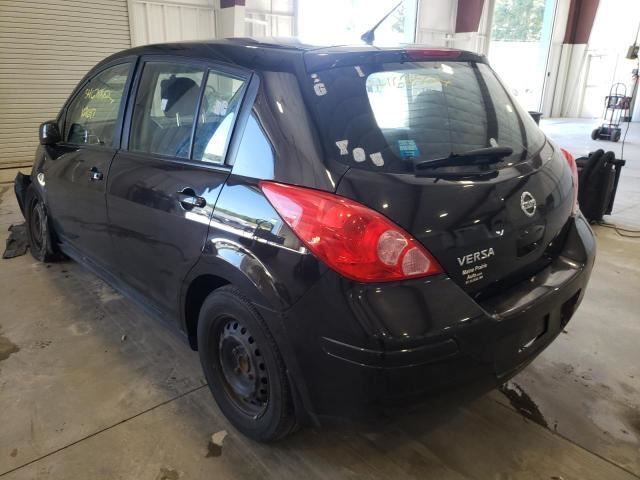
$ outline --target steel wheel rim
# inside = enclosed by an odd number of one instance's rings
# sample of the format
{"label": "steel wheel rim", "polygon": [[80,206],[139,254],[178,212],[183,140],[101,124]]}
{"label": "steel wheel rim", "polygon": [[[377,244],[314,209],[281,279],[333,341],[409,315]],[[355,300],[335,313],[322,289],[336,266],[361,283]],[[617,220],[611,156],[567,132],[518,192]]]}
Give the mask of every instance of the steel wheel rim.
{"label": "steel wheel rim", "polygon": [[255,419],[261,416],[267,409],[270,391],[266,364],[255,339],[246,327],[236,320],[230,318],[225,320],[219,333],[218,346],[218,358],[227,395],[235,406],[246,415]]}

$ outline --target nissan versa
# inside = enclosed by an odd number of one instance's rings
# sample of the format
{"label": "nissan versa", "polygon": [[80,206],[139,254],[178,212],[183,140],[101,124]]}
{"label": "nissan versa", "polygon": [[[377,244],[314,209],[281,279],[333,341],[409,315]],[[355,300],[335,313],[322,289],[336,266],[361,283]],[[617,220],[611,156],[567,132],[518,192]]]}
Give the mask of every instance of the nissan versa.
{"label": "nissan versa", "polygon": [[40,126],[40,143],[31,175],[16,178],[16,193],[27,222],[32,254],[45,263],[66,256],[77,260],[156,315],[175,321],[199,356],[211,391],[223,413],[244,434],[263,441],[281,438],[303,423],[318,424],[330,417],[369,418],[384,409],[478,386],[487,390],[506,381],[549,345],[569,321],[585,292],[595,256],[595,238],[577,206],[577,174],[574,159],[550,141],[512,97],[482,56],[463,51],[425,48],[313,47],[301,44],[239,39],[139,47],[108,57],[86,75],[55,119]]}

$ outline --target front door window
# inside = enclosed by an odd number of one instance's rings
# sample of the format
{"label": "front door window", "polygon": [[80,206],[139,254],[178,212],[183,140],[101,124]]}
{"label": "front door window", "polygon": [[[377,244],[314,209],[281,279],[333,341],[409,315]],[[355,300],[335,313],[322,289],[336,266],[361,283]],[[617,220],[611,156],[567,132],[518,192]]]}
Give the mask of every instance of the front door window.
{"label": "front door window", "polygon": [[109,147],[113,146],[124,89],[126,84],[130,67],[129,62],[108,68],[101,72],[88,82],[76,96],[68,108],[65,124],[64,139],[67,143],[76,144],[83,144],[100,145]]}

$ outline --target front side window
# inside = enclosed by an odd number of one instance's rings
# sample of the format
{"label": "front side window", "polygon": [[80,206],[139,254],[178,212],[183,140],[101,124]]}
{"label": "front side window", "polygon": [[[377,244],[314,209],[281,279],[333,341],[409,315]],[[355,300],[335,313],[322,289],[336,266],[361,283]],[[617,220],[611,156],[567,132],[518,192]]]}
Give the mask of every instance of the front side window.
{"label": "front side window", "polygon": [[113,146],[121,103],[131,64],[125,63],[106,69],[89,81],[73,100],[68,109],[65,124],[64,140],[69,143]]}
{"label": "front side window", "polygon": [[201,87],[205,72],[203,68],[157,62],[148,62],[144,67],[133,112],[129,145],[129,150],[189,159],[193,126],[197,115],[196,111],[200,97]]}
{"label": "front side window", "polygon": [[231,131],[241,103],[244,80],[211,71],[209,73],[199,113],[192,158],[201,161],[215,163],[223,163],[225,151],[230,137]]}

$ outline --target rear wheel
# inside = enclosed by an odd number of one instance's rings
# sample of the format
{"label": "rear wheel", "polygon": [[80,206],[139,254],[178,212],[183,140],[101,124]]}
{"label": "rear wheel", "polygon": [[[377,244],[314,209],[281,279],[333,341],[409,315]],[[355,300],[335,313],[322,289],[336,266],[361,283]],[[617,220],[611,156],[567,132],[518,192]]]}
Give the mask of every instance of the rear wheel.
{"label": "rear wheel", "polygon": [[33,186],[29,186],[26,192],[25,199],[25,214],[30,250],[33,257],[42,262],[51,262],[61,260],[62,256],[56,246],[51,229],[46,206],[40,195]]}
{"label": "rear wheel", "polygon": [[292,432],[296,425],[292,404],[290,388],[284,365],[276,344],[260,315],[249,301],[233,286],[225,286],[212,293],[205,301],[201,309],[198,325],[198,347],[201,363],[212,393],[221,410],[233,425],[244,434],[258,441],[272,441],[282,438]]}
{"label": "rear wheel", "polygon": [[591,136],[592,140],[596,140],[599,138],[600,132],[600,128],[597,128],[593,130]]}

